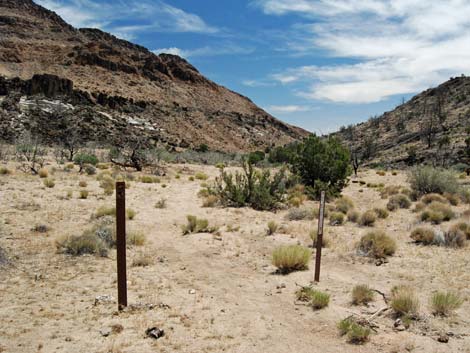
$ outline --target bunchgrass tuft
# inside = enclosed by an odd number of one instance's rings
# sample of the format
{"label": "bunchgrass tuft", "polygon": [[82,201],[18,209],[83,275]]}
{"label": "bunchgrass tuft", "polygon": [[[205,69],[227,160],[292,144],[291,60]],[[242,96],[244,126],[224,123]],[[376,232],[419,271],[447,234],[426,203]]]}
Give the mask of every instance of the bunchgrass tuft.
{"label": "bunchgrass tuft", "polygon": [[385,232],[379,230],[375,230],[370,232],[363,236],[357,246],[358,252],[362,255],[380,259],[394,254],[396,250],[396,244],[395,240],[388,236]]}
{"label": "bunchgrass tuft", "polygon": [[392,289],[392,293],[390,305],[396,314],[398,316],[416,317],[419,309],[419,301],[413,288],[408,286],[400,285],[401,286],[396,286]]}
{"label": "bunchgrass tuft", "polygon": [[269,221],[267,224],[267,235],[272,235],[276,232],[278,228],[278,224],[274,221]]}
{"label": "bunchgrass tuft", "polygon": [[458,309],[463,303],[462,298],[457,294],[453,292],[447,291],[449,292],[437,292],[432,295],[430,303],[431,304],[433,315],[448,316],[454,311]]}
{"label": "bunchgrass tuft", "polygon": [[353,288],[352,293],[352,304],[357,305],[366,305],[374,299],[374,290],[370,289],[368,285],[357,285]]}
{"label": "bunchgrass tuft", "polygon": [[341,336],[347,335],[348,341],[349,343],[358,344],[363,344],[368,341],[371,332],[370,328],[360,324],[356,322],[351,318],[347,318],[342,320],[338,324],[338,329]]}
{"label": "bunchgrass tuft", "polygon": [[299,245],[283,245],[275,249],[272,256],[272,262],[274,266],[278,268],[279,272],[285,274],[295,271],[299,271],[307,269],[310,259],[311,254],[309,249]]}
{"label": "bunchgrass tuft", "polygon": [[187,215],[187,224],[183,226],[182,227],[183,236],[184,235],[195,233],[214,233],[217,231],[217,227],[209,227],[209,223],[207,219],[199,219],[195,216],[191,215]]}
{"label": "bunchgrass tuft", "polygon": [[372,227],[375,223],[377,218],[376,213],[372,210],[368,210],[362,214],[359,220],[359,224],[363,226],[367,226]]}

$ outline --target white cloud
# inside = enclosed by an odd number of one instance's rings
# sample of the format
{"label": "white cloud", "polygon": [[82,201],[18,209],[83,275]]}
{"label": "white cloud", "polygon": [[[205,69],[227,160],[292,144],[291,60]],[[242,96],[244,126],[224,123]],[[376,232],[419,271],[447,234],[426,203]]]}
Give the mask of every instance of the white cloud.
{"label": "white cloud", "polygon": [[272,105],[267,107],[266,106],[266,110],[274,114],[277,113],[290,113],[303,112],[311,110],[311,108],[306,106],[294,105]]}
{"label": "white cloud", "polygon": [[[113,1],[109,0],[99,3],[89,0],[36,0],[37,3],[49,9],[58,13],[67,22],[76,27],[93,27],[108,31],[122,38],[127,39],[134,38],[136,33],[145,32],[187,32],[213,34],[219,32],[218,28],[208,25],[202,18],[195,14],[189,13],[160,1],[140,1],[136,0],[124,1]],[[121,21],[127,21],[124,26]],[[138,23],[138,25],[126,23]]]}
{"label": "white cloud", "polygon": [[[272,75],[272,79],[287,85],[309,85],[299,95],[311,99],[331,100],[336,102],[359,103],[377,102],[395,94],[415,93],[440,83],[453,76],[470,71],[470,0],[337,0],[333,1],[321,0],[299,0],[294,2],[286,0],[258,0],[254,2],[267,14],[275,15],[296,14],[304,19],[292,28],[295,33],[296,40],[287,41],[288,48],[297,54],[308,55],[323,53],[327,56],[341,59],[337,65],[307,66],[287,69]],[[352,63],[344,64],[345,59]]]}
{"label": "white cloud", "polygon": [[202,57],[215,56],[227,55],[242,54],[250,54],[255,50],[252,48],[246,48],[235,45],[227,44],[215,47],[213,46],[206,46],[198,48],[192,49],[182,49],[173,47],[169,48],[159,48],[152,51],[156,54],[164,53],[177,55],[186,58]]}

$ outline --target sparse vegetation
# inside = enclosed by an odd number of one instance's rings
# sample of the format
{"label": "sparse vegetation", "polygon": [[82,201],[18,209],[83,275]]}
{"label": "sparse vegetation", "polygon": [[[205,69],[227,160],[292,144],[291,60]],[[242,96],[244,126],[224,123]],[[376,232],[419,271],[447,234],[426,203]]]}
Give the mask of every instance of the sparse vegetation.
{"label": "sparse vegetation", "polygon": [[341,198],[337,199],[335,203],[336,211],[340,212],[346,215],[350,210],[354,209],[354,204],[352,200],[349,197],[343,196]]}
{"label": "sparse vegetation", "polygon": [[140,177],[140,181],[143,183],[151,184],[152,183],[160,183],[160,179],[157,177],[149,175],[144,175]]}
{"label": "sparse vegetation", "polygon": [[445,292],[438,291],[432,295],[431,300],[431,305],[433,314],[443,316],[448,316],[454,311],[458,309],[463,303],[462,298],[457,294],[451,291]]}
{"label": "sparse vegetation", "polygon": [[269,221],[267,224],[267,235],[272,235],[276,232],[278,228],[278,224],[274,221]]}
{"label": "sparse vegetation", "polygon": [[[315,248],[317,245],[318,234],[318,230],[317,229],[313,229],[309,232],[309,236],[312,241],[312,246]],[[328,236],[327,238],[325,232],[322,237],[322,247],[328,247],[330,242]]]}
{"label": "sparse vegetation", "polygon": [[357,246],[357,249],[360,255],[367,256],[375,258],[384,258],[390,256],[394,254],[396,250],[396,242],[382,231],[375,230],[370,232],[363,236]]}
{"label": "sparse vegetation", "polygon": [[355,223],[359,222],[360,214],[358,211],[354,210],[350,210],[347,215],[348,222],[349,221]]}
{"label": "sparse vegetation", "polygon": [[218,204],[219,200],[219,198],[215,195],[208,195],[204,200],[202,206],[205,207],[214,207]]}
{"label": "sparse vegetation", "polygon": [[392,293],[390,305],[394,311],[398,316],[415,317],[419,309],[419,301],[412,287],[401,285],[400,286],[396,286],[392,289]]}
{"label": "sparse vegetation", "polygon": [[182,227],[183,235],[185,235],[195,233],[213,233],[217,231],[217,227],[209,227],[209,223],[207,219],[199,219],[195,216],[191,215],[187,215],[187,224],[183,226]]}
{"label": "sparse vegetation", "polygon": [[54,179],[48,178],[47,178],[43,180],[43,183],[45,187],[49,188],[53,188],[55,186],[55,182]]}
{"label": "sparse vegetation", "polygon": [[311,253],[307,248],[297,245],[284,245],[275,249],[273,253],[272,260],[273,265],[278,268],[279,272],[285,274],[295,271],[299,271],[303,270],[308,269],[308,264],[310,260]]}
{"label": "sparse vegetation", "polygon": [[96,235],[95,233],[86,232],[82,235],[78,236],[68,236],[61,238],[57,240],[56,245],[59,251],[60,252],[76,256],[79,256],[85,254],[97,254],[101,256],[107,256],[108,247],[105,242]]}
{"label": "sparse vegetation", "polygon": [[430,228],[420,227],[413,230],[410,236],[415,242],[420,243],[424,245],[430,245],[435,243],[436,241],[436,235],[434,230]]}
{"label": "sparse vegetation", "polygon": [[343,213],[339,212],[333,212],[329,215],[329,219],[330,225],[336,226],[334,225],[341,225],[344,223],[344,219],[345,217]]}
{"label": "sparse vegetation", "polygon": [[11,174],[11,170],[10,170],[6,167],[2,167],[4,166],[0,167],[0,175],[6,175]]}
{"label": "sparse vegetation", "polygon": [[144,233],[143,232],[139,232],[133,231],[132,232],[128,232],[126,235],[126,243],[130,245],[137,246],[142,246],[144,245],[146,241],[146,237]]}
{"label": "sparse vegetation", "polygon": [[207,174],[206,174],[202,172],[198,172],[195,174],[195,178],[198,180],[207,180],[208,178]]}
{"label": "sparse vegetation", "polygon": [[364,326],[356,322],[350,317],[340,321],[338,325],[338,329],[341,336],[347,335],[348,339],[348,342],[355,344],[362,344],[368,341],[371,332],[370,328]]}
{"label": "sparse vegetation", "polygon": [[376,221],[377,217],[375,211],[371,210],[368,210],[362,214],[359,220],[359,224],[363,226],[368,226],[370,227],[374,225]]}
{"label": "sparse vegetation", "polygon": [[449,205],[434,201],[429,204],[427,208],[422,212],[420,217],[422,221],[426,222],[430,222],[435,224],[439,224],[445,221],[448,221],[455,218],[455,214]]}
{"label": "sparse vegetation", "polygon": [[410,184],[413,191],[418,197],[427,194],[433,193],[442,194],[446,193],[454,194],[459,192],[460,188],[456,175],[452,171],[448,170],[440,169],[427,166],[423,166],[421,167],[416,167],[411,171],[409,179]]}
{"label": "sparse vegetation", "polygon": [[406,195],[402,194],[397,194],[391,196],[388,203],[387,204],[387,209],[390,211],[394,211],[400,208],[403,209],[407,209],[411,206],[411,202],[410,200]]}
{"label": "sparse vegetation", "polygon": [[158,200],[155,205],[155,208],[162,209],[166,208],[166,199],[161,198],[161,199]]}
{"label": "sparse vegetation", "polygon": [[374,299],[374,291],[367,285],[357,285],[353,288],[352,293],[352,304],[357,305],[366,305]]}
{"label": "sparse vegetation", "polygon": [[140,253],[133,259],[132,263],[132,267],[145,267],[149,266],[153,264],[153,260],[150,254],[144,253]]}
{"label": "sparse vegetation", "polygon": [[315,210],[312,208],[302,207],[304,208],[291,208],[286,215],[286,219],[291,220],[289,221],[299,220],[303,220],[308,219],[306,220],[311,220],[315,218]]}
{"label": "sparse vegetation", "polygon": [[79,187],[87,187],[87,185],[88,185],[86,181],[82,180],[80,181],[79,182]]}
{"label": "sparse vegetation", "polygon": [[389,213],[386,209],[382,208],[374,208],[374,212],[375,212],[378,218],[383,219],[384,219],[388,218],[389,214]]}
{"label": "sparse vegetation", "polygon": [[80,190],[79,193],[79,198],[82,199],[87,199],[89,195],[89,191],[85,190]]}
{"label": "sparse vegetation", "polygon": [[132,209],[126,209],[126,215],[127,219],[132,220],[134,219],[137,213]]}

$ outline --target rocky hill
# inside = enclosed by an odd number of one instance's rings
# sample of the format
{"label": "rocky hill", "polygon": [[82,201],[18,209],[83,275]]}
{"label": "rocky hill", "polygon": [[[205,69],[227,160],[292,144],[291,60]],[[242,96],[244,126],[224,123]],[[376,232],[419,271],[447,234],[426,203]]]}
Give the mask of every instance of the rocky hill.
{"label": "rocky hill", "polygon": [[407,102],[380,116],[371,118],[366,122],[353,126],[343,127],[335,134],[345,141],[357,155],[367,163],[394,164],[408,164],[427,163],[442,166],[446,166],[456,163],[470,163],[465,153],[466,145],[466,140],[470,135],[467,131],[470,126],[470,77],[461,76],[451,79],[435,88],[429,89],[417,95]]}
{"label": "rocky hill", "polygon": [[33,129],[42,133],[46,139],[53,141],[61,132],[53,129],[64,125],[75,126],[81,139],[119,145],[123,138],[142,137],[149,143],[160,143],[182,148],[196,147],[204,143],[214,150],[231,151],[245,151],[261,149],[274,145],[285,144],[306,136],[307,132],[279,121],[255,105],[247,98],[216,84],[200,74],[196,68],[180,57],[166,54],[156,55],[145,48],[120,39],[96,29],[76,29],[66,23],[56,14],[28,0],[0,0],[0,138],[12,140],[25,129]]}

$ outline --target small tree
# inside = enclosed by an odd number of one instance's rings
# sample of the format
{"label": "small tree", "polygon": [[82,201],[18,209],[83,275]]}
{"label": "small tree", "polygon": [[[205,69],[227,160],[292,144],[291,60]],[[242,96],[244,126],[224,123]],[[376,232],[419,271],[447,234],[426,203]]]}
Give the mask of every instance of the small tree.
{"label": "small tree", "polygon": [[117,147],[113,148],[110,152],[110,160],[112,163],[122,167],[128,167],[136,169],[138,171],[142,171],[144,167],[148,166],[150,162],[150,157],[143,138],[131,138],[126,141],[122,147]]}
{"label": "small tree", "polygon": [[27,131],[20,138],[17,142],[16,147],[16,158],[20,163],[20,169],[24,172],[30,172],[35,175],[38,174],[39,169],[41,169],[44,165],[45,161],[44,157],[47,151],[40,144],[40,140],[38,136],[32,134],[31,132]]}
{"label": "small tree", "polygon": [[350,154],[348,150],[342,146],[338,139],[331,137],[326,139],[322,139],[313,134],[308,137],[299,147],[298,153],[294,158],[292,165],[293,172],[299,175],[305,185],[309,187],[311,192],[317,197],[322,189],[326,189],[330,195],[338,193],[346,184],[346,179],[350,174]]}
{"label": "small tree", "polygon": [[93,154],[82,153],[75,155],[74,161],[79,167],[79,172],[82,172],[83,168],[87,165],[91,165],[95,166],[99,163],[97,156]]}

